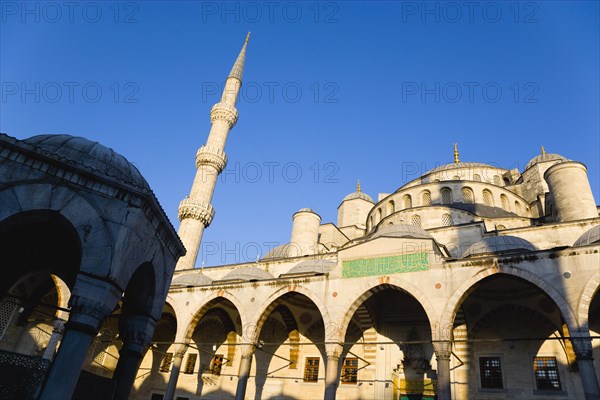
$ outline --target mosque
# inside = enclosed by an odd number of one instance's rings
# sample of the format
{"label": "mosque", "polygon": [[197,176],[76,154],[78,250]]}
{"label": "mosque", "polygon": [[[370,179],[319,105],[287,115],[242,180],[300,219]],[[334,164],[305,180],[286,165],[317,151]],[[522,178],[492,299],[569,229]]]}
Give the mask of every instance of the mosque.
{"label": "mosque", "polygon": [[[226,82],[221,100],[210,109],[211,129],[207,142],[196,153],[197,172],[190,192],[179,205],[180,226],[177,237],[147,183],[131,163],[111,150],[81,138],[48,135],[22,140],[0,135],[0,253],[9,277],[2,284],[0,311],[0,370],[16,364],[32,377],[25,398],[127,398],[144,400],[265,399],[309,400],[316,399],[440,399],[573,399],[600,400],[600,218],[583,163],[543,151],[528,162],[522,171],[462,160],[455,145],[453,162],[435,168],[389,193],[380,193],[376,200],[359,188],[340,200],[336,223],[322,221],[317,211],[305,208],[293,213],[289,243],[279,246],[255,262],[194,269],[204,229],[213,221],[212,199],[218,176],[227,164],[224,143],[239,117],[235,104],[241,86],[248,36]],[[0,379],[0,396],[15,392],[15,374]]]}

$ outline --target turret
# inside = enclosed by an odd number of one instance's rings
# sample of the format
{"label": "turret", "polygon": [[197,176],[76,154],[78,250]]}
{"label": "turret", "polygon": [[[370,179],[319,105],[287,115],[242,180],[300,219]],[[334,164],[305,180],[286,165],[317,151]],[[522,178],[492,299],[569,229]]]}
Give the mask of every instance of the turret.
{"label": "turret", "polygon": [[214,209],[211,202],[218,176],[226,166],[227,158],[224,149],[229,132],[237,122],[238,112],[235,106],[242,81],[247,44],[250,36],[249,32],[242,48],[226,81],[221,101],[213,106],[210,112],[211,128],[206,145],[201,146],[196,155],[196,162],[197,172],[189,195],[180,203],[178,215],[181,222],[178,233],[187,251],[185,256],[180,258],[175,270],[192,269],[195,265],[204,229],[210,225],[214,215]]}
{"label": "turret", "polygon": [[598,213],[587,175],[587,169],[583,163],[571,161],[565,161],[554,165],[546,170],[544,177],[548,185],[553,201],[555,215],[556,221],[561,222],[578,220],[598,217]]}
{"label": "turret", "polygon": [[293,223],[290,244],[296,248],[294,252],[299,255],[309,255],[318,254],[319,227],[321,221],[321,217],[309,208],[304,208],[293,214]]}
{"label": "turret", "polygon": [[365,229],[366,225],[367,216],[374,204],[373,198],[361,191],[360,182],[357,182],[357,188],[355,192],[346,196],[338,207],[338,213],[337,226],[340,228],[351,226],[356,226]]}

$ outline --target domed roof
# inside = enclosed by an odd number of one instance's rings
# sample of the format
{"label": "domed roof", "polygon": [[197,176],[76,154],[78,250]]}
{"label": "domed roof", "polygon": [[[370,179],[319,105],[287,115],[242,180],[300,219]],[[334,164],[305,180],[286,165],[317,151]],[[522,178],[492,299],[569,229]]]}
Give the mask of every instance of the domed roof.
{"label": "domed roof", "polygon": [[256,281],[261,280],[274,279],[274,276],[267,272],[263,270],[256,267],[242,267],[234,270],[218,281]]}
{"label": "domed roof", "polygon": [[[296,253],[300,251],[289,243],[288,244],[284,244],[276,247],[271,250],[264,256],[259,260],[272,260],[290,257],[292,247]],[[294,257],[300,254],[296,254],[291,256]]]}
{"label": "domed roof", "polygon": [[324,274],[328,273],[337,263],[337,262],[329,260],[317,259],[311,260],[306,260],[299,263],[292,268],[287,272],[279,276],[281,277],[291,275]]}
{"label": "domed roof", "polygon": [[460,258],[464,258],[475,255],[480,255],[492,253],[498,253],[512,251],[536,251],[537,249],[535,246],[526,240],[515,236],[491,236],[475,243],[465,250]]}
{"label": "domed roof", "polygon": [[543,153],[533,158],[526,164],[525,169],[526,170],[532,167],[536,164],[543,162],[555,161],[558,162],[569,161],[568,159],[561,155],[552,153]]}
{"label": "domed roof", "polygon": [[48,153],[49,156],[83,168],[96,175],[107,177],[136,188],[150,191],[150,187],[137,168],[124,157],[113,150],[100,144],[81,137],[77,137],[69,135],[37,135],[22,141],[33,146],[42,152]]}
{"label": "domed roof", "polygon": [[597,225],[586,232],[577,239],[573,246],[583,246],[592,244],[600,242],[600,225]]}
{"label": "domed roof", "polygon": [[483,163],[471,162],[460,162],[456,163],[452,163],[441,165],[432,169],[426,173],[426,175],[433,173],[447,170],[465,168],[471,169],[479,167],[488,168],[498,168],[491,165]]}
{"label": "domed roof", "polygon": [[380,227],[376,232],[372,234],[371,239],[383,236],[388,237],[406,238],[423,239],[433,239],[433,236],[421,228],[413,225],[405,224],[394,224],[392,225],[385,225]]}
{"label": "domed roof", "polygon": [[171,285],[175,286],[196,287],[197,286],[211,285],[213,281],[212,279],[200,272],[190,273],[182,275],[176,276],[173,280]]}
{"label": "domed roof", "polygon": [[373,199],[367,194],[363,192],[358,191],[353,193],[349,194],[343,198],[342,202],[344,201],[356,199],[360,199],[365,200],[371,203],[374,203]]}

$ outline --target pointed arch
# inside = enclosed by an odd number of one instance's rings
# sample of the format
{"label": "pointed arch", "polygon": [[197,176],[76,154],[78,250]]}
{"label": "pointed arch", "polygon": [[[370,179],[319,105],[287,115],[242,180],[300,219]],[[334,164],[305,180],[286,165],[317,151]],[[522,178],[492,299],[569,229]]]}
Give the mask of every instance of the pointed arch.
{"label": "pointed arch", "polygon": [[586,283],[579,300],[578,307],[578,319],[579,325],[582,330],[589,330],[589,309],[594,297],[600,290],[600,272],[596,272]]}
{"label": "pointed arch", "polygon": [[247,321],[245,313],[241,302],[234,296],[228,292],[222,290],[213,294],[204,300],[193,316],[187,324],[185,328],[182,327],[181,338],[185,343],[189,343],[196,327],[202,318],[209,310],[225,300],[229,302],[238,313],[240,318],[239,325],[243,328]]}

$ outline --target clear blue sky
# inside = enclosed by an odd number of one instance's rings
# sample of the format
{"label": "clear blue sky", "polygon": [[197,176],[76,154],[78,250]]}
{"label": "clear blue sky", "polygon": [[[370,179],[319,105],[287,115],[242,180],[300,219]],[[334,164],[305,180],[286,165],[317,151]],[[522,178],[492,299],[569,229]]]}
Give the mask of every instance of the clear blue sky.
{"label": "clear blue sky", "polygon": [[339,203],[360,178],[364,191],[376,198],[378,192],[392,192],[420,172],[452,161],[452,143],[458,142],[462,161],[479,161],[522,170],[526,162],[540,152],[540,147],[586,163],[595,198],[600,195],[599,178],[599,10],[597,1],[563,2],[292,2],[104,2],[1,2],[0,30],[1,132],[20,138],[47,133],[80,135],[114,148],[138,166],[176,227],[178,202],[188,194],[195,171],[194,159],[197,148],[205,142],[210,127],[209,110],[219,97],[214,90],[225,80],[247,32],[251,31],[238,124],[230,134],[226,150],[230,160],[225,177],[219,181],[213,201],[217,216],[204,235],[206,265],[246,261],[273,243],[289,241],[292,213],[303,207],[313,208],[327,221],[335,222]]}

